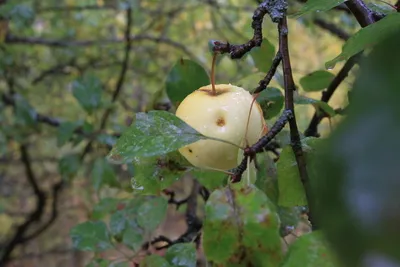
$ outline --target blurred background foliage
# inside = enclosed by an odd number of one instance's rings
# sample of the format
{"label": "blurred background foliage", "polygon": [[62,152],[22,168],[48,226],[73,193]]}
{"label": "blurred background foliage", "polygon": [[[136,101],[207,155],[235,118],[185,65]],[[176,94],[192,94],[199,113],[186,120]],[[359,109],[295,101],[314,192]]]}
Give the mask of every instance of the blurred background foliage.
{"label": "blurred background foliage", "polygon": [[[208,47],[208,40],[216,40],[243,43],[252,37],[251,18],[258,1],[249,0],[64,0],[2,0],[0,4],[0,91],[3,100],[0,105],[0,244],[4,244],[13,235],[15,226],[23,222],[35,205],[35,197],[32,191],[32,185],[25,177],[30,175],[23,154],[28,150],[29,163],[39,186],[49,200],[44,207],[44,219],[52,218],[53,186],[61,180],[66,181],[56,203],[58,212],[54,222],[38,236],[16,248],[12,257],[13,266],[83,266],[91,255],[72,250],[68,234],[70,228],[79,222],[87,220],[94,205],[100,198],[129,196],[131,171],[129,166],[116,167],[108,165],[103,159],[118,136],[131,122],[135,112],[167,108],[169,101],[165,93],[166,77],[173,65],[182,58],[196,61],[209,71],[211,67],[211,54]],[[348,33],[353,33],[360,28],[354,18],[344,10],[332,10],[326,13],[312,13],[302,17],[289,19],[291,58],[295,81],[299,86],[299,94],[319,99],[321,93],[303,92],[299,80],[311,72],[325,69],[325,62],[340,54],[343,40],[318,25],[317,20],[335,24]],[[219,58],[216,76],[217,83],[232,83],[250,89],[255,88],[264,74],[252,57],[247,56],[235,62],[224,56]],[[113,102],[113,95],[118,86],[126,51],[124,35],[127,22],[126,9],[131,9],[131,51],[126,72],[117,99]],[[347,93],[353,78],[352,74],[341,86],[330,103],[333,108],[343,107],[347,102]],[[305,130],[314,111],[312,105],[298,105],[296,109],[300,131]],[[275,51],[278,46],[276,25],[266,17],[264,21],[264,35]],[[291,0],[288,13],[293,14],[301,8],[303,1]],[[327,119],[320,126],[321,134],[327,133],[330,127]],[[270,84],[281,89],[279,74]],[[385,5],[373,2],[376,7],[384,9]],[[341,64],[329,72],[336,74]],[[105,111],[111,113],[103,123]],[[13,96],[14,102],[11,106],[8,96]]]}

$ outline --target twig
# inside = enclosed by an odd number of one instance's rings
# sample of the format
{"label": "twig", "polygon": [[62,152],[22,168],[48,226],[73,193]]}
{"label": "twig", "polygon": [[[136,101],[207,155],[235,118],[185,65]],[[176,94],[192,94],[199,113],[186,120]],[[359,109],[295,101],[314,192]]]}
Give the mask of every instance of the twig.
{"label": "twig", "polygon": [[[360,52],[352,57],[348,60],[328,87],[322,94],[321,101],[328,102],[338,87],[341,83],[348,75],[348,74],[360,58],[363,52]],[[374,14],[372,10],[367,7],[362,0],[353,0],[345,2],[346,4],[351,12],[352,12],[361,26],[365,27],[373,23],[378,20]],[[308,127],[305,131],[305,136],[313,136],[318,137],[318,126],[319,124],[325,116],[324,114],[319,114],[315,113]]]}
{"label": "twig", "polygon": [[365,27],[375,22],[376,18],[375,14],[372,10],[368,8],[362,0],[350,0],[344,3],[346,4],[346,5],[353,14],[359,23],[362,27]]}
{"label": "twig", "polygon": [[[53,127],[59,127],[62,123],[62,121],[60,119],[48,116],[40,113],[36,113],[36,120],[37,122],[46,124]],[[14,98],[5,94],[2,94],[1,97],[4,104],[11,106],[15,106],[15,102]],[[82,135],[85,135],[85,133],[82,128],[78,128],[76,129],[75,129],[74,133]]]}
{"label": "twig", "polygon": [[15,232],[13,236],[10,240],[0,252],[0,266],[4,266],[10,259],[11,254],[14,249],[18,245],[23,242],[25,233],[27,232],[29,228],[34,222],[39,222],[44,212],[44,208],[46,204],[46,194],[40,189],[35,175],[32,168],[29,154],[26,145],[20,145],[21,160],[25,168],[26,176],[30,185],[31,186],[36,197],[36,203],[35,208],[25,220],[24,222],[17,227]]}
{"label": "twig", "polygon": [[[132,9],[128,8],[126,11],[126,19],[127,19],[125,31],[125,49],[124,58],[120,74],[118,79],[117,84],[112,96],[111,102],[114,103],[117,99],[122,90],[123,85],[128,67],[129,63],[130,56],[132,44],[131,37],[130,39],[132,24]],[[108,119],[112,111],[112,107],[107,109],[106,110],[101,119],[100,127],[100,131],[104,129],[106,125]],[[84,149],[81,158],[82,160],[90,150],[93,144],[93,140],[90,140]]]}
{"label": "twig", "polygon": [[253,37],[247,43],[238,45],[234,45],[227,43],[216,41],[214,43],[213,51],[223,54],[225,53],[229,53],[232,59],[237,59],[242,57],[253,48],[256,47],[261,46],[263,37],[262,34],[262,25],[263,19],[266,14],[270,14],[271,18],[273,22],[278,22],[282,17],[287,7],[286,1],[270,1],[268,0],[261,3],[254,12],[252,25],[253,31]]}
{"label": "twig", "polygon": [[[93,40],[85,40],[75,41],[69,40],[49,39],[45,39],[33,37],[25,37],[15,36],[11,34],[6,35],[5,44],[34,45],[40,45],[52,47],[56,48],[73,47],[101,46],[104,45],[121,43],[125,41],[124,39],[115,39]],[[194,54],[184,45],[171,39],[165,37],[161,37],[143,34],[130,37],[130,41],[132,42],[153,41],[151,42],[162,43],[168,45],[180,50],[184,53],[189,57],[195,59],[198,57]]]}
{"label": "twig", "polygon": [[52,198],[53,198],[52,202],[52,206],[51,211],[52,209],[51,215],[47,222],[37,229],[34,232],[27,236],[22,239],[21,242],[22,243],[26,242],[35,238],[41,234],[49,228],[54,222],[57,218],[58,217],[58,213],[57,206],[59,193],[61,192],[64,186],[64,181],[62,180],[53,185],[52,190]]}
{"label": "twig", "polygon": [[260,81],[258,87],[254,90],[253,94],[255,94],[259,93],[265,89],[269,84],[275,74],[278,67],[282,59],[282,55],[281,55],[280,51],[278,51],[275,56],[273,60],[272,64],[268,72],[264,78],[264,79]]}
{"label": "twig", "polygon": [[[327,103],[330,99],[338,87],[347,76],[356,63],[357,63],[362,55],[362,51],[350,58],[339,72],[332,81],[326,90],[322,94],[321,101],[325,102]],[[313,116],[311,121],[308,127],[304,132],[305,136],[312,136],[317,137],[319,136],[318,131],[318,126],[321,121],[325,117],[324,114],[319,113],[315,112]]]}
{"label": "twig", "polygon": [[81,6],[62,6],[64,7],[55,6],[39,8],[36,12],[38,13],[51,12],[68,12],[77,11],[96,10],[115,9],[115,6],[111,5],[101,5],[103,6],[97,5],[83,5]]}
{"label": "twig", "polygon": [[343,40],[347,40],[350,38],[350,34],[349,34],[343,30],[332,23],[330,23],[324,20],[319,18],[316,18],[313,20],[314,24],[315,24],[321,28],[326,30]]}
{"label": "twig", "polygon": [[285,106],[286,110],[292,111],[292,116],[289,120],[290,133],[292,150],[295,156],[299,172],[300,178],[305,190],[308,205],[309,209],[308,218],[312,225],[313,229],[317,229],[317,224],[312,216],[313,206],[314,205],[313,200],[311,197],[311,190],[306,164],[305,156],[304,156],[300,139],[300,135],[297,126],[295,114],[294,109],[294,101],[293,94],[295,90],[295,84],[293,79],[289,53],[287,20],[285,16],[278,25],[279,37],[279,49],[282,54],[282,60],[284,81],[285,93]]}

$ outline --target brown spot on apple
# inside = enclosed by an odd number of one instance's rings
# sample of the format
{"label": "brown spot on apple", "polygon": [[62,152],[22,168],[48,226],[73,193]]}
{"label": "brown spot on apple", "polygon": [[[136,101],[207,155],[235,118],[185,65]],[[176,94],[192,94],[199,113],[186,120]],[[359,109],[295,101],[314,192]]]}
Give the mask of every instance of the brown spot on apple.
{"label": "brown spot on apple", "polygon": [[219,117],[216,122],[217,125],[221,127],[223,127],[226,123],[224,118],[223,117]]}

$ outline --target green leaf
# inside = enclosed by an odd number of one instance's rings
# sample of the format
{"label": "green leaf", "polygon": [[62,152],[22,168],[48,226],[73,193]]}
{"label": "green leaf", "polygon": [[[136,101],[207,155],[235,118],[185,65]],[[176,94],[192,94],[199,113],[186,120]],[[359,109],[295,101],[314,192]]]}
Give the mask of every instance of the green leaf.
{"label": "green leaf", "polygon": [[109,233],[106,224],[101,221],[92,222],[94,221],[90,221],[79,224],[71,229],[70,234],[73,243],[73,247],[80,250],[89,251],[102,251],[113,248],[113,245],[111,243]]}
{"label": "green leaf", "polygon": [[196,267],[196,259],[197,261],[195,244],[191,243],[179,243],[181,244],[176,244],[167,249],[167,251],[165,257],[170,264],[175,267]]}
{"label": "green leaf", "polygon": [[[228,266],[277,266],[282,259],[281,240],[279,234],[279,218],[274,210],[274,206],[263,192],[254,187],[240,187],[240,185],[233,188],[227,188],[220,190],[214,190],[206,204],[206,219],[204,223],[203,234],[203,241],[204,251],[208,260],[216,264],[232,264]],[[243,257],[237,257],[237,255],[243,255]]]}
{"label": "green leaf", "polygon": [[300,83],[304,91],[309,92],[322,90],[328,87],[331,82],[335,77],[335,75],[330,72],[321,70],[320,70],[313,72],[305,76],[300,79]]}
{"label": "green leaf", "polygon": [[17,124],[29,126],[32,126],[36,124],[36,118],[37,114],[36,112],[24,97],[18,94],[14,97],[15,103],[15,110],[16,120]]}
{"label": "green leaf", "polygon": [[228,179],[226,174],[222,172],[214,171],[210,170],[194,169],[190,172],[200,183],[201,184],[209,190],[212,191],[225,185]]}
{"label": "green leaf", "polygon": [[301,10],[293,15],[294,16],[299,16],[312,12],[318,12],[327,11],[345,2],[347,0],[308,0],[303,6]]}
{"label": "green leaf", "polygon": [[151,111],[147,113],[137,113],[135,122],[123,133],[110,153],[109,156],[112,160],[121,159],[124,161],[133,161],[135,157],[149,157],[161,155],[177,150],[184,146],[206,138],[175,115],[165,111]]}
{"label": "green leaf", "polygon": [[398,30],[398,26],[400,22],[400,13],[392,13],[377,22],[370,25],[366,27],[361,29],[350,38],[346,42],[342,48],[342,51],[340,55],[330,61],[326,62],[326,68],[333,68],[337,62],[345,60],[363,50],[368,48],[372,48],[386,38],[393,34]]}
{"label": "green leaf", "polygon": [[277,164],[278,181],[279,193],[279,198],[278,202],[280,206],[286,207],[301,206],[307,205],[307,202],[305,194],[303,185],[300,178],[298,168],[295,157],[292,150],[291,146],[285,146],[280,154],[280,158]]}
{"label": "green leaf", "polygon": [[91,175],[92,175],[92,183],[96,191],[100,190],[103,185],[107,185],[111,187],[119,188],[120,186],[119,182],[117,180],[115,172],[112,166],[108,163],[106,159],[102,158],[97,158],[94,164]]}
{"label": "green leaf", "polygon": [[80,104],[89,114],[101,106],[102,86],[101,82],[98,77],[93,74],[86,74],[73,82],[72,85],[73,94]]}
{"label": "green leaf", "polygon": [[152,197],[145,202],[138,208],[137,215],[137,221],[141,228],[146,229],[146,231],[151,232],[155,230],[158,226],[164,219],[166,215],[168,202],[165,198],[159,197]]}
{"label": "green leaf", "polygon": [[334,117],[336,114],[335,110],[325,102],[318,100],[317,100],[300,95],[296,95],[293,103],[301,105],[304,104],[309,104],[313,105],[316,110],[317,113],[322,111],[328,115],[330,117]]}
{"label": "green leaf", "polygon": [[264,38],[260,47],[256,47],[251,50],[250,54],[254,61],[255,65],[258,69],[260,71],[266,73],[268,72],[272,63],[273,59],[275,55],[275,49],[274,45]]}
{"label": "green leaf", "polygon": [[285,236],[289,234],[297,227],[299,222],[300,222],[302,212],[303,212],[304,208],[295,206],[295,207],[288,208],[284,207],[278,207],[278,212],[281,223],[280,228],[281,236]]}
{"label": "green leaf", "polygon": [[5,134],[1,131],[0,132],[0,156],[2,156],[6,154],[8,149],[7,146],[7,138]]}
{"label": "green leaf", "polygon": [[149,256],[148,256],[141,262],[140,267],[172,267],[167,261],[166,259],[158,255],[154,254]]}
{"label": "green leaf", "polygon": [[58,146],[62,146],[71,139],[76,128],[77,128],[83,124],[80,122],[71,122],[67,121],[60,124],[58,128],[57,139],[57,144]]}
{"label": "green leaf", "polygon": [[177,61],[168,74],[166,80],[166,90],[169,97],[171,101],[175,104],[180,102],[189,94],[203,86],[210,84],[210,81],[207,73],[202,66],[195,62],[191,60],[186,59],[182,59]]}
{"label": "green leaf", "polygon": [[261,107],[263,111],[264,117],[266,119],[270,119],[278,115],[282,109],[283,108],[284,98],[282,91],[277,88],[272,87],[268,87],[264,90],[263,90],[257,98],[257,100]]}
{"label": "green leaf", "polygon": [[186,170],[186,167],[182,166],[180,160],[181,156],[180,156],[179,152],[174,152],[163,156],[147,158],[135,158],[133,162],[134,175],[131,180],[131,184],[134,191],[141,194],[156,194],[160,192],[164,189],[168,187],[181,178]]}
{"label": "green leaf", "polygon": [[84,267],[109,267],[110,261],[103,259],[95,259],[93,260],[88,264]]}
{"label": "green leaf", "polygon": [[400,264],[400,256],[398,248],[400,233],[397,228],[400,216],[400,209],[396,208],[398,205],[400,181],[398,177],[400,143],[398,139],[400,135],[400,126],[399,122],[400,108],[398,101],[400,97],[400,54],[398,49],[400,45],[400,32],[398,31],[374,48],[361,64],[356,80],[353,86],[351,104],[346,110],[346,116],[319,149],[321,153],[311,168],[311,179],[314,188],[317,208],[318,220],[327,237],[329,242],[338,254],[344,266],[361,266],[365,263],[365,259],[375,259],[383,264],[396,266]]}
{"label": "green leaf", "polygon": [[315,230],[314,232],[301,236],[291,245],[283,263],[282,267],[297,267],[301,262],[301,266],[308,267],[336,267],[343,266],[338,264],[338,262],[321,232]]}
{"label": "green leaf", "polygon": [[122,238],[122,242],[136,252],[140,250],[144,241],[144,237],[142,232],[130,227],[128,227],[124,230]]}
{"label": "green leaf", "polygon": [[59,161],[59,166],[58,164],[59,171],[61,175],[64,180],[71,180],[77,173],[80,167],[81,161],[80,156],[77,154],[69,154],[62,157]]}
{"label": "green leaf", "polygon": [[92,220],[99,220],[103,218],[107,215],[111,213],[116,211],[118,209],[118,205],[121,201],[120,199],[110,198],[103,198],[97,203],[93,209],[91,216]]}
{"label": "green leaf", "polygon": [[116,237],[121,237],[126,229],[129,228],[136,231],[143,236],[144,231],[138,224],[137,220],[137,216],[138,210],[143,203],[147,201],[147,199],[143,197],[136,197],[132,199],[115,212],[111,215],[109,225],[111,234]]}
{"label": "green leaf", "polygon": [[131,266],[130,262],[126,261],[115,261],[111,263],[108,267],[129,267]]}
{"label": "green leaf", "polygon": [[167,207],[167,200],[161,197],[151,197],[137,196],[124,205],[110,217],[110,231],[112,235],[130,247],[135,251],[139,250],[143,243],[144,237],[154,231],[165,218]]}
{"label": "green leaf", "polygon": [[259,167],[257,173],[257,177],[255,185],[266,194],[269,199],[276,205],[278,201],[279,190],[278,192],[278,185],[277,170],[275,162],[272,159],[267,153],[261,153],[257,155],[257,163]]}

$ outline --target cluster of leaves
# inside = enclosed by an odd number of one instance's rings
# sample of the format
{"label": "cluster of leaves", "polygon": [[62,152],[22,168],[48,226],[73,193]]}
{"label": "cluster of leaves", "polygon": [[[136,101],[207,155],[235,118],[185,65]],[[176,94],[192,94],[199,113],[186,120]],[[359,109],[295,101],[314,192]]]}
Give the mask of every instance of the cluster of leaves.
{"label": "cluster of leaves", "polygon": [[[113,107],[106,99],[104,85],[97,74],[87,72],[71,81],[71,95],[88,117],[84,120],[56,121],[57,146],[65,148],[67,144],[76,149],[88,137],[108,147],[113,146],[109,159],[99,158],[90,165],[93,188],[98,192],[105,186],[123,189],[114,167],[109,161],[126,164],[133,176],[130,186],[135,195],[132,199],[103,197],[94,207],[90,221],[79,224],[70,231],[75,249],[94,252],[96,256],[88,266],[128,266],[164,219],[167,211],[167,199],[158,195],[188,172],[212,192],[206,204],[202,244],[206,258],[217,265],[296,266],[301,262],[302,266],[338,266],[333,248],[341,260],[350,266],[358,266],[360,260],[382,263],[395,263],[400,260],[397,250],[399,217],[396,199],[396,190],[399,186],[396,169],[399,131],[397,119],[400,112],[397,105],[399,77],[398,40],[385,41],[388,36],[396,36],[400,15],[391,11],[380,21],[360,30],[345,43],[341,54],[325,64],[328,69],[334,68],[336,63],[345,60],[363,50],[369,51],[377,45],[354,87],[354,93],[347,119],[328,140],[303,138],[302,144],[307,160],[307,166],[318,204],[317,215],[325,232],[316,231],[298,238],[285,255],[281,248],[281,237],[300,222],[302,207],[307,205],[303,186],[299,178],[296,161],[291,149],[287,131],[281,131],[276,140],[281,147],[279,159],[276,163],[267,152],[257,156],[258,167],[256,183],[248,187],[243,184],[229,185],[225,174],[214,171],[194,169],[176,152],[181,146],[206,138],[169,112],[157,111],[135,114],[135,120],[128,129],[113,125],[113,130],[124,130],[120,139],[107,132],[96,133],[95,126],[99,111]],[[198,62],[181,58],[172,67],[166,79],[165,93],[175,106],[195,89],[210,82],[207,73]],[[40,131],[38,120],[43,118],[31,105],[24,94],[15,94],[15,119],[11,121],[1,113],[2,128],[0,132],[0,156],[7,152],[7,140],[10,136],[18,142],[23,142],[31,130]],[[300,79],[301,90],[294,100],[297,105],[310,105],[328,117],[336,116],[334,109],[324,102],[304,96],[309,92],[319,92],[327,88],[334,78],[330,70],[316,70]],[[144,258],[142,266],[196,266],[196,247],[192,243],[169,246],[164,257],[153,255]],[[261,47],[254,49],[246,56],[258,71],[238,83],[250,91],[255,84],[254,75],[266,75],[276,51],[272,41],[264,39]],[[35,17],[34,9],[28,4],[9,1],[0,11],[1,18],[14,21],[10,27],[15,33],[31,25]],[[284,100],[281,75],[278,71],[274,78],[280,86],[268,87],[258,98],[267,119],[273,121],[282,111]],[[70,181],[82,168],[81,155],[72,150],[60,158],[58,168],[63,179]],[[309,0],[297,15],[304,15],[313,11],[326,11],[346,1],[332,0]],[[13,68],[20,50],[10,48],[5,54],[2,49],[1,70],[11,70],[22,77],[23,68]],[[118,262],[97,257],[103,250],[116,249],[121,245],[128,247],[133,252]],[[71,48],[66,54],[54,52],[67,62],[81,53]],[[135,5],[136,1],[117,1],[120,11]],[[76,34],[72,31],[64,34],[73,38]],[[140,11],[135,18],[140,22]],[[352,244],[348,250],[343,244]]]}
{"label": "cluster of leaves", "polygon": [[[279,160],[276,164],[267,153],[257,157],[259,163],[256,184],[248,186],[243,184],[233,185],[226,185],[226,176],[220,173],[193,169],[175,152],[182,146],[207,138],[182,121],[171,113],[164,111],[152,111],[147,113],[137,113],[135,121],[119,138],[109,156],[113,161],[133,164],[134,172],[132,183],[134,190],[143,194],[157,194],[189,171],[205,186],[213,191],[205,207],[206,217],[203,228],[203,247],[207,260],[220,265],[293,266],[300,262],[305,266],[336,266],[337,260],[322,234],[318,230],[301,237],[289,248],[287,255],[283,254],[280,234],[286,229],[295,227],[301,218],[297,208],[307,205],[304,189],[299,176],[295,158],[283,131],[279,136],[282,149]],[[132,209],[123,209],[112,214],[108,228],[103,222],[86,222],[73,229],[72,234],[76,247],[82,249],[108,249],[112,238],[118,239],[137,252],[145,234],[145,227],[156,226],[161,222],[163,210],[166,206],[147,209],[145,213],[140,213],[141,205],[151,205],[150,199],[144,204],[137,203],[143,198],[134,199],[127,207],[132,205]],[[175,106],[194,90],[209,83],[207,72],[197,62],[181,59],[173,66],[166,80],[166,92]],[[370,27],[361,30],[344,45],[342,54],[326,64],[331,69],[337,61],[345,59],[371,46],[370,37],[378,35],[383,38],[392,32],[399,16],[395,13]],[[313,186],[319,190],[325,176],[332,176],[334,172],[325,173],[332,168],[322,153],[334,154],[333,150],[320,148],[328,143],[337,142],[334,138],[327,141],[305,137],[302,141]],[[153,266],[193,266],[195,259],[194,248],[181,244],[172,246],[164,259],[154,255],[147,258],[143,263]],[[284,99],[281,88],[268,87],[258,99],[268,119],[272,119],[280,114]],[[326,89],[335,77],[332,73],[324,70],[317,70],[300,79],[300,84],[305,92],[314,92]],[[273,45],[264,39],[263,45],[250,53],[258,70],[265,73],[269,69],[275,50]],[[295,104],[309,104],[330,117],[335,116],[335,111],[325,102],[298,95],[295,100]],[[330,5],[309,1],[302,13],[323,8],[328,10],[341,2],[335,1]],[[101,241],[91,232],[85,231],[86,227],[98,229]],[[89,234],[91,240],[90,245],[83,241],[84,233]],[[138,223],[144,214],[148,218],[147,225]],[[188,260],[185,264],[176,258],[178,254]],[[118,220],[126,217],[134,217],[135,224],[128,219]],[[122,226],[115,231],[116,224],[131,227],[126,229]],[[109,205],[113,200],[103,200]],[[322,216],[325,208],[321,203]],[[166,203],[161,197],[156,200]],[[172,252],[179,253],[171,256]]]}
{"label": "cluster of leaves", "polygon": [[[109,155],[109,160],[115,163],[133,164],[132,189],[139,194],[158,194],[189,171],[203,186],[213,191],[205,207],[205,217],[202,246],[208,261],[220,264],[252,264],[257,266],[274,265],[284,262],[290,266],[292,252],[283,256],[281,233],[287,234],[285,229],[294,229],[301,219],[298,207],[307,205],[302,185],[300,181],[294,156],[287,140],[280,142],[283,148],[278,164],[274,163],[269,154],[263,154],[258,157],[259,169],[256,184],[249,187],[243,183],[236,185],[225,185],[228,179],[227,175],[214,171],[196,169],[188,164],[176,151],[183,146],[207,138],[195,130],[173,114],[166,111],[152,111],[145,113],[137,113],[134,121],[118,140]],[[177,104],[196,88],[209,84],[209,79],[204,69],[196,62],[189,60],[179,60],[172,68],[167,78],[166,89],[173,103]],[[271,118],[278,116],[283,106],[283,97],[281,89],[270,87],[260,95],[258,99],[265,113]],[[317,72],[302,79],[303,87],[321,90],[325,88],[332,79],[331,75]],[[257,60],[272,61],[273,50],[266,53],[263,45],[260,52],[256,50],[251,55],[255,60],[257,66]],[[324,240],[316,233],[306,237],[307,242],[317,242],[321,254],[326,254]],[[309,154],[313,154],[315,139],[304,139],[304,146]],[[73,237],[78,240],[85,230],[81,228],[85,223],[73,229]],[[140,237],[144,231],[137,228],[130,228],[131,234],[141,241]],[[136,251],[140,248],[132,245],[133,240],[124,238],[124,234],[121,241]],[[317,109],[319,101],[303,97],[303,104],[315,104]],[[149,210],[146,216],[153,217],[152,213],[159,214],[158,208]],[[165,262],[157,257],[157,265],[150,266],[164,266]],[[112,230],[113,221],[109,221],[109,225],[112,238],[116,235]],[[300,248],[294,247],[295,258],[298,249],[308,250],[300,245]],[[130,211],[131,216],[136,217],[138,210]],[[151,255],[145,262],[155,258]],[[93,242],[92,250],[98,246]],[[108,228],[102,223],[103,230]],[[287,132],[281,132],[282,137]],[[310,257],[310,264],[314,261]]]}

